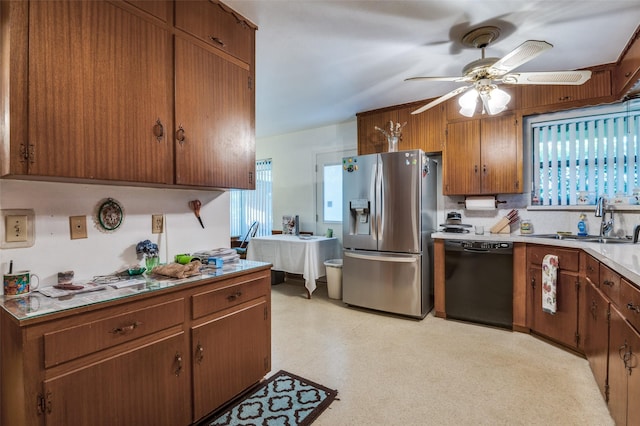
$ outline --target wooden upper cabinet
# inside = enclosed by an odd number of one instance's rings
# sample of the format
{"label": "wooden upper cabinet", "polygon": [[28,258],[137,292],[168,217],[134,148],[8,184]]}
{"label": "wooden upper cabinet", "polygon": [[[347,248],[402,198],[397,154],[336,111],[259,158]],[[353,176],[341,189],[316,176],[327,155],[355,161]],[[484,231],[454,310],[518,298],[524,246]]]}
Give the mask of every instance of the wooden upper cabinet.
{"label": "wooden upper cabinet", "polygon": [[445,140],[446,123],[445,118],[444,105],[438,105],[421,113],[414,115],[410,113],[425,104],[421,102],[401,108],[398,112],[398,122],[407,124],[402,131],[403,145],[402,149],[421,149],[426,152],[438,152],[442,151]]}
{"label": "wooden upper cabinet", "polygon": [[173,144],[166,134],[173,128],[171,54],[170,36],[168,32],[120,8],[105,2],[36,2],[29,3],[28,98],[28,175],[160,183],[173,183]]}
{"label": "wooden upper cabinet", "polygon": [[443,183],[443,194],[448,195],[458,195],[512,193],[522,193],[522,150],[519,144],[517,120],[513,114],[508,114],[485,118],[451,122],[447,127],[447,140],[444,152]]}
{"label": "wooden upper cabinet", "polygon": [[533,112],[547,112],[559,109],[575,108],[594,104],[603,98],[611,97],[611,69],[602,69],[600,70],[594,70],[590,79],[582,85],[522,85],[520,95],[521,107],[523,110],[532,109],[537,109]]}
{"label": "wooden upper cabinet", "polygon": [[640,25],[626,47],[616,65],[614,73],[614,93],[617,98],[622,98],[640,78]]}
{"label": "wooden upper cabinet", "polygon": [[171,0],[125,0],[125,2],[130,4],[143,11],[159,19],[163,22],[167,23],[169,19],[171,8],[173,4]]}
{"label": "wooden upper cabinet", "polygon": [[254,36],[254,28],[246,21],[220,3],[205,0],[197,1],[176,1],[175,6],[175,26],[180,29],[217,48],[234,56],[248,64],[253,64]]}
{"label": "wooden upper cabinet", "polygon": [[175,37],[175,82],[176,95],[175,99],[176,131],[176,183],[186,185],[251,189],[255,188],[255,141],[253,119],[253,88],[250,71],[224,59],[208,50],[180,37]]}

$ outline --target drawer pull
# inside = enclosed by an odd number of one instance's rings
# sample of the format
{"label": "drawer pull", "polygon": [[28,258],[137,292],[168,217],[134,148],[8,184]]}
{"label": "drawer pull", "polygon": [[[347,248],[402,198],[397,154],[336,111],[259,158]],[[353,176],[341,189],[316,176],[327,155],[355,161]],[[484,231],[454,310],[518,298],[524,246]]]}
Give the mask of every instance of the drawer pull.
{"label": "drawer pull", "polygon": [[140,322],[136,321],[136,322],[126,326],[114,328],[111,332],[113,334],[125,335],[128,334],[134,330],[138,327],[144,323]]}
{"label": "drawer pull", "polygon": [[160,118],[158,118],[155,125],[153,127],[153,133],[159,143],[162,139],[164,135],[164,128],[160,120]]}
{"label": "drawer pull", "polygon": [[203,347],[199,342],[196,348],[196,362],[200,364],[202,361],[204,357],[204,349]]}
{"label": "drawer pull", "polygon": [[627,305],[627,307],[628,309],[637,313],[640,313],[640,305],[635,305],[631,302],[630,301]]}
{"label": "drawer pull", "polygon": [[182,371],[183,365],[183,360],[181,355],[179,354],[181,353],[176,353],[175,358],[175,362],[176,366],[175,373],[176,376],[179,376]]}
{"label": "drawer pull", "polygon": [[214,36],[209,36],[209,39],[213,42],[217,44],[222,47],[224,47],[226,46],[224,42],[219,38]]}
{"label": "drawer pull", "polygon": [[241,296],[242,296],[242,292],[238,291],[237,292],[233,294],[228,296],[227,298],[230,302],[234,301]]}
{"label": "drawer pull", "polygon": [[181,124],[180,124],[177,131],[176,132],[176,139],[180,144],[181,145],[184,143],[185,139],[185,131]]}
{"label": "drawer pull", "polygon": [[603,283],[603,285],[611,287],[613,287],[615,283],[612,281],[608,280],[604,280]]}

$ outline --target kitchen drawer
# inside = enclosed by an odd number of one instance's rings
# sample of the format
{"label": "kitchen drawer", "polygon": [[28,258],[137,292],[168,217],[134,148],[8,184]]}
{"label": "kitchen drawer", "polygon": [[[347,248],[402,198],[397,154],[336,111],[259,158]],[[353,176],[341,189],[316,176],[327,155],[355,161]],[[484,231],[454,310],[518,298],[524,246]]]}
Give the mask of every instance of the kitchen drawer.
{"label": "kitchen drawer", "polygon": [[231,12],[226,10],[221,5],[208,1],[200,0],[198,1],[176,1],[175,6],[175,26],[189,33],[210,45],[234,56],[248,64],[252,64],[253,50],[253,35],[254,31],[247,23]]}
{"label": "kitchen drawer", "polygon": [[592,256],[585,255],[586,266],[585,267],[586,278],[598,288],[599,282],[600,262]]}
{"label": "kitchen drawer", "polygon": [[83,324],[82,315],[77,317],[77,321],[80,325],[44,334],[44,358],[45,368],[49,368],[58,364],[65,362],[160,331],[184,322],[184,299],[178,299],[112,316],[107,316],[103,319],[96,320]]}
{"label": "kitchen drawer", "polygon": [[558,256],[558,268],[565,271],[572,271],[577,272],[579,269],[579,250],[563,249],[554,247],[542,246],[529,246],[527,249],[527,255],[528,263],[540,266],[546,254],[552,254]]}
{"label": "kitchen drawer", "polygon": [[193,295],[192,299],[193,309],[193,320],[245,302],[265,295],[270,291],[270,283],[266,278],[262,278],[252,279],[209,291]]}
{"label": "kitchen drawer", "polygon": [[621,279],[620,275],[611,269],[604,265],[600,265],[600,283],[599,287],[603,293],[605,293],[609,298],[617,307],[622,308],[620,301],[620,289]]}
{"label": "kitchen drawer", "polygon": [[620,285],[620,300],[622,304],[620,307],[627,320],[640,332],[640,289],[623,278]]}

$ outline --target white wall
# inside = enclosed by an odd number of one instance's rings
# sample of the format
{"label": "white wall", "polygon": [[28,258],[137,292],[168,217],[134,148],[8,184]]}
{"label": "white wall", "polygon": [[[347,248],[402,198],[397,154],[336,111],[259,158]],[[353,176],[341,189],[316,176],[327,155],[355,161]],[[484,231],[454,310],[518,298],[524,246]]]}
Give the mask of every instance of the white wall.
{"label": "white wall", "polygon": [[[272,158],[273,199],[273,229],[282,229],[282,215],[300,215],[300,231],[311,231],[315,234],[322,234],[326,233],[326,227],[316,224],[315,218],[316,212],[315,204],[316,191],[315,162],[317,153],[353,149],[357,149],[357,124],[355,119],[348,122],[267,138],[259,139],[256,144],[256,159]],[[334,235],[340,237],[342,232],[341,227],[331,226],[334,231]]]}
{"label": "white wall", "polygon": [[[33,209],[35,213],[35,244],[28,248],[0,249],[0,268],[4,274],[11,259],[14,264],[14,271],[28,269],[38,274],[44,285],[51,285],[57,283],[57,271],[74,270],[76,278],[89,278],[95,275],[109,274],[139,262],[134,248],[139,241],[148,239],[159,244],[161,262],[165,262],[176,254],[220,247],[229,247],[229,194],[218,191],[201,191],[177,189],[165,189],[7,180],[0,180],[0,209]],[[103,233],[94,224],[93,217],[97,206],[101,200],[110,197],[120,202],[124,209],[125,217],[121,226],[114,233]],[[71,240],[69,232],[69,216],[87,215],[88,239]],[[161,234],[151,234],[151,214],[165,214],[165,232]],[[202,201],[201,216],[206,229],[201,227],[187,203],[195,198]]]}

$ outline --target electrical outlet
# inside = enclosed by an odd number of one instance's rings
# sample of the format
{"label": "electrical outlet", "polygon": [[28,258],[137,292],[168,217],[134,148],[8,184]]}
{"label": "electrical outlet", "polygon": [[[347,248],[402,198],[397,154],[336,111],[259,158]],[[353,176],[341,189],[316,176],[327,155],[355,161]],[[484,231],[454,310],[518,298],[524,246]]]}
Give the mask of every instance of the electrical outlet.
{"label": "electrical outlet", "polygon": [[158,234],[163,233],[163,215],[159,214],[156,214],[152,215],[152,233],[154,234]]}
{"label": "electrical outlet", "polygon": [[87,238],[87,233],[86,216],[69,216],[70,233],[70,237],[73,241],[73,239],[78,239]]}
{"label": "electrical outlet", "polygon": [[28,241],[28,220],[26,215],[5,215],[6,225],[6,229],[5,238],[6,242],[24,242]]}

